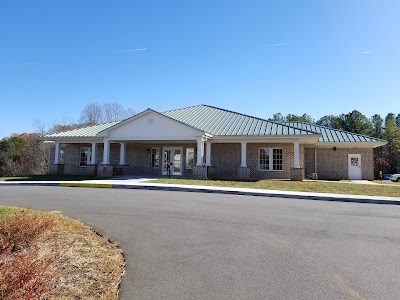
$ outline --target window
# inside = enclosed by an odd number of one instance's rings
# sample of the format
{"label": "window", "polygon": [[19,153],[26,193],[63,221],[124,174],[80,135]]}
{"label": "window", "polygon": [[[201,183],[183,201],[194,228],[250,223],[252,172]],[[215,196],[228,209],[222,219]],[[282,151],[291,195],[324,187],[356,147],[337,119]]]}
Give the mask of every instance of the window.
{"label": "window", "polygon": [[60,149],[59,158],[59,164],[64,164],[65,162],[65,149]]}
{"label": "window", "polygon": [[193,168],[195,164],[195,149],[193,148],[186,148],[186,157],[185,168],[188,169],[193,169]]}
{"label": "window", "polygon": [[153,148],[152,151],[151,160],[152,158],[152,167],[154,168],[158,168],[159,166],[159,149],[157,148]]}
{"label": "window", "polygon": [[81,147],[80,150],[80,159],[79,166],[82,167],[86,167],[89,163],[90,165],[91,157],[91,148],[89,147]]}
{"label": "window", "polygon": [[59,164],[65,164],[65,160],[66,146],[65,144],[60,144],[59,155]]}
{"label": "window", "polygon": [[259,148],[259,170],[274,171],[282,171],[283,169],[283,149],[279,148]]}

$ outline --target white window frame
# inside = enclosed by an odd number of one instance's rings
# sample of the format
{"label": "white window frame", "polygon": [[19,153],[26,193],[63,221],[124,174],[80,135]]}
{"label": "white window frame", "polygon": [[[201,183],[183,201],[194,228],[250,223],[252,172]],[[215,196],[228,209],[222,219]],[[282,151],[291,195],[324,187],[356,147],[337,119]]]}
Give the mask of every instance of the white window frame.
{"label": "white window frame", "polygon": [[[158,148],[152,148],[151,153],[151,162],[152,168],[159,168],[160,166],[160,149]],[[155,167],[154,162],[158,163],[157,164]]]}
{"label": "white window frame", "polygon": [[[79,167],[85,168],[86,167],[91,163],[91,155],[92,155],[91,151],[91,147],[80,147],[79,158]],[[84,153],[87,149],[87,155],[86,164],[84,165],[81,164],[85,161],[82,160],[82,153]]]}
{"label": "white window frame", "polygon": [[[185,155],[185,169],[193,169],[196,164],[196,148],[192,147],[188,147],[190,148],[186,148]],[[188,153],[189,151],[187,150],[193,150],[193,162],[192,166],[189,166],[188,157]]]}
{"label": "white window frame", "polygon": [[[283,148],[276,148],[264,147],[260,147],[258,150],[258,171],[267,171],[280,172],[284,171],[284,165],[285,161],[284,157],[285,157]],[[279,170],[274,169],[274,161],[273,157],[274,153],[274,150],[281,150],[282,152],[282,162],[281,164],[283,169]],[[268,168],[262,169],[264,168],[261,168],[260,160],[261,160],[260,154],[261,150],[264,150],[269,152],[269,155]]]}
{"label": "white window frame", "polygon": [[65,164],[65,155],[66,149],[65,145],[60,145],[59,161],[59,164]]}
{"label": "white window frame", "polygon": [[[163,175],[167,175],[166,167],[165,154],[166,151],[171,151],[170,163],[171,162],[172,163],[171,170],[171,175],[175,175],[182,176],[183,172],[183,159],[182,161],[183,155],[183,147],[163,147],[162,152],[163,153],[162,160],[162,173]],[[175,160],[174,162],[175,154],[175,150],[179,150],[180,152],[180,162],[179,169],[180,167],[180,172],[174,172],[174,168]]]}

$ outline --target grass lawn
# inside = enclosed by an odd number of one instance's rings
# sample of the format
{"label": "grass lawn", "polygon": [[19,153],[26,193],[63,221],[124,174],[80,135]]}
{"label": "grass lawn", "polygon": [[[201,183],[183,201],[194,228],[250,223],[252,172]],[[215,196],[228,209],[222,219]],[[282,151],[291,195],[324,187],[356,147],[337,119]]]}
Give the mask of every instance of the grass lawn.
{"label": "grass lawn", "polygon": [[[109,242],[107,238],[100,236],[81,222],[55,213],[49,213],[28,209],[0,206],[0,283],[4,290],[0,289],[0,299],[93,299],[116,300],[118,296],[118,288],[124,269],[124,259],[119,248]],[[10,241],[17,247],[15,252],[1,252],[8,248],[1,248]],[[42,294],[30,297],[33,291],[26,287],[32,286],[32,281],[35,285],[34,291]],[[50,222],[51,226],[39,227],[44,222]],[[41,267],[37,262],[42,262],[46,267]],[[50,265],[46,268],[48,261],[50,261]],[[37,287],[44,287],[38,290]]]}
{"label": "grass lawn", "polygon": [[4,218],[5,217],[9,216],[13,214],[15,210],[13,209],[2,207],[0,207],[0,219]]}
{"label": "grass lawn", "polygon": [[396,182],[385,180],[382,181],[378,180],[374,180],[374,183],[380,184],[384,184],[388,185],[386,184],[393,185],[399,185],[400,187],[400,182]]}
{"label": "grass lawn", "polygon": [[216,186],[225,187],[258,189],[273,190],[292,191],[339,194],[363,195],[374,196],[379,196],[400,197],[400,186],[380,185],[357,184],[344,182],[338,182],[334,181],[330,182],[322,181],[313,181],[309,180],[301,181],[279,180],[262,180],[251,182],[253,181],[234,181],[212,180],[171,179],[165,178],[151,181],[151,183],[159,183],[178,184],[193,185]]}
{"label": "grass lawn", "polygon": [[29,176],[13,177],[0,177],[0,181],[77,181],[86,180],[99,179],[95,176],[77,175],[53,175],[48,174],[44,175],[33,175]]}

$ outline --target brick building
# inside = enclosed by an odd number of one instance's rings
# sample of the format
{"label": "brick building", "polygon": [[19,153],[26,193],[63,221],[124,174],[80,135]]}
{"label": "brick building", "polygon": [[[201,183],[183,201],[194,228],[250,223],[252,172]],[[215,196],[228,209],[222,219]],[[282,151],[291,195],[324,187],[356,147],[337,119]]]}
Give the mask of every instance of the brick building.
{"label": "brick building", "polygon": [[373,148],[387,144],[384,140],[300,122],[277,123],[206,105],[199,105],[160,113],[149,109],[125,120],[68,131],[45,136],[42,140],[53,141],[55,145],[52,152],[52,164],[49,168],[50,173],[75,174],[86,174],[102,176],[124,175],[129,176],[165,176],[169,174],[175,177],[200,178],[281,179],[301,180],[305,177],[312,177],[322,179],[373,179]]}

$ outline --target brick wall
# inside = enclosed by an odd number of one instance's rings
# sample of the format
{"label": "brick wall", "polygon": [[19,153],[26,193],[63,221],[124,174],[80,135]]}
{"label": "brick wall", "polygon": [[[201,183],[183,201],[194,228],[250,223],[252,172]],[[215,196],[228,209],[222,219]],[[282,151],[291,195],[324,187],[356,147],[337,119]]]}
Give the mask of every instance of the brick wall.
{"label": "brick wall", "polygon": [[[317,170],[318,178],[321,179],[335,180],[348,179],[348,154],[361,154],[362,179],[369,180],[373,180],[373,170],[374,166],[373,155],[373,148],[338,148],[334,151],[333,148],[317,148]],[[313,173],[315,164],[314,153],[314,148],[306,148],[305,155],[306,167],[306,175]]]}
{"label": "brick wall", "polygon": [[[291,178],[290,168],[293,167],[294,151],[294,147],[292,143],[271,144],[267,143],[247,143],[247,164],[250,168],[250,178],[257,179],[270,179],[274,178],[289,179]],[[162,147],[182,147],[182,176],[189,178],[193,176],[193,169],[185,169],[185,164],[186,148],[196,148],[196,144],[156,144],[126,143],[126,160],[125,175],[150,176],[161,176],[162,172]],[[317,172],[320,179],[348,179],[348,154],[361,154],[362,168],[362,173],[363,179],[373,179],[373,150],[369,149],[339,148],[335,151],[331,148],[318,148],[317,155],[318,168]],[[238,143],[212,143],[212,173],[214,178],[237,178],[239,169],[241,162],[241,145]],[[284,152],[284,171],[258,171],[258,149],[262,147],[277,148],[283,148]],[[91,147],[91,144],[67,144],[65,151],[65,165],[64,170],[65,174],[87,174],[90,168],[79,167],[80,153],[80,147]],[[300,145],[300,166],[305,168],[305,174],[308,175],[314,172],[314,148],[304,148],[304,145]],[[120,145],[113,142],[110,146],[110,163],[117,166],[119,162]],[[151,163],[151,154],[147,154],[147,149],[158,148],[160,152],[160,166],[157,168],[152,168]],[[97,164],[102,162],[103,154],[103,144],[98,144],[96,159]],[[54,150],[52,149],[52,159],[54,162]]]}
{"label": "brick wall", "polygon": [[236,178],[238,174],[238,169],[241,163],[241,144],[237,143],[212,143],[211,148],[211,163],[213,167],[213,177],[218,178]]}
{"label": "brick wall", "polygon": [[66,144],[65,153],[65,161],[64,172],[65,174],[74,175],[87,175],[88,173],[88,168],[86,167],[79,167],[80,159],[80,148],[83,147],[91,147],[91,146],[90,142],[86,144]]}
{"label": "brick wall", "polygon": [[[290,168],[294,167],[293,166],[294,160],[294,147],[293,143],[252,143],[247,145],[247,162],[250,167],[250,178],[269,179],[291,179],[291,173]],[[259,148],[282,148],[284,160],[283,171],[258,171]],[[300,151],[300,160],[299,158],[300,167],[304,167],[304,145],[300,145],[299,149]]]}
{"label": "brick wall", "polygon": [[305,176],[308,176],[315,172],[315,162],[314,149],[316,148],[305,148],[304,158],[305,160]]}
{"label": "brick wall", "polygon": [[[193,169],[186,169],[185,163],[186,161],[186,148],[192,148],[196,149],[196,144],[153,144],[131,143],[127,143],[126,146],[126,164],[128,165],[125,169],[127,175],[152,176],[162,176],[163,168],[162,163],[163,147],[181,147],[182,149],[181,157],[182,161],[182,177],[193,177]],[[153,168],[151,160],[151,149],[159,149],[160,157],[160,164],[158,168]],[[118,149],[118,158],[116,164],[120,163],[119,162],[119,145],[117,145]],[[147,154],[147,149],[150,149],[150,154]]]}
{"label": "brick wall", "polygon": [[[279,144],[275,143],[247,143],[247,164],[250,169],[250,178],[255,179],[270,179],[274,178],[290,179],[291,175],[290,168],[293,167],[294,153],[294,147],[293,143],[283,143]],[[241,143],[212,143],[212,155],[213,177],[218,178],[237,178],[239,169],[241,164]],[[283,171],[258,171],[258,149],[263,147],[274,148],[282,148],[284,153],[284,166]],[[300,166],[304,167],[304,145],[300,145]]]}
{"label": "brick wall", "polygon": [[[182,161],[182,177],[193,177],[193,169],[185,169],[186,152],[186,148],[196,148],[197,144],[154,144],[132,143],[126,143],[125,162],[128,165],[124,167],[124,175],[141,176],[162,176],[162,151],[163,147],[182,147],[182,153],[181,157]],[[88,168],[83,167],[79,167],[80,155],[80,147],[91,147],[91,144],[67,144],[65,155],[65,174],[88,174]],[[110,164],[118,166],[120,161],[120,143],[110,143]],[[151,148],[155,148],[159,149],[160,157],[160,166],[155,168],[152,167],[151,160]],[[99,164],[103,161],[103,154],[104,146],[100,142],[97,146],[96,157],[96,163]],[[150,154],[147,154],[147,149],[150,149]]]}

